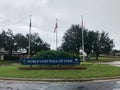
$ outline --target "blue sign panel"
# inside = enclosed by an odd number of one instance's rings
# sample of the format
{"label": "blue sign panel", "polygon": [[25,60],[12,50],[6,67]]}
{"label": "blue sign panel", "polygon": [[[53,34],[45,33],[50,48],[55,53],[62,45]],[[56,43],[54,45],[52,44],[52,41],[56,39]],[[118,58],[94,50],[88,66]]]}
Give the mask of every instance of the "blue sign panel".
{"label": "blue sign panel", "polygon": [[21,60],[21,64],[24,65],[71,65],[80,64],[80,58],[56,58],[58,59],[54,58],[50,59],[52,58],[25,58]]}

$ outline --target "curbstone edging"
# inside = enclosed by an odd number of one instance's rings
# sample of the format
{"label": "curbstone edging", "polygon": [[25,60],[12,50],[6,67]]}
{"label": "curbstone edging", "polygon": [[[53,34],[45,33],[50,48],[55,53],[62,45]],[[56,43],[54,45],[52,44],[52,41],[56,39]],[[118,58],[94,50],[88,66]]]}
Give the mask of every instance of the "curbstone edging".
{"label": "curbstone edging", "polygon": [[42,82],[90,82],[95,81],[99,81],[103,80],[101,81],[109,80],[120,79],[120,76],[115,76],[117,77],[108,77],[98,78],[94,78],[86,79],[88,78],[84,79],[43,79],[29,78],[12,78],[0,77],[0,80],[15,81],[29,81]]}

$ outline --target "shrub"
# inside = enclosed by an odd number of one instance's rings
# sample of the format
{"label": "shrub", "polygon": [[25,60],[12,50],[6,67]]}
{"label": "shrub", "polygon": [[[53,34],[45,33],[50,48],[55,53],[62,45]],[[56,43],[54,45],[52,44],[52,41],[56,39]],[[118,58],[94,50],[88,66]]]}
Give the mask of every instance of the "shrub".
{"label": "shrub", "polygon": [[11,56],[5,55],[4,58],[4,60],[20,60],[20,57],[18,56]]}
{"label": "shrub", "polygon": [[66,52],[62,52],[51,50],[47,51],[41,51],[37,53],[33,56],[31,57],[34,58],[78,58],[79,56],[75,54],[73,54]]}

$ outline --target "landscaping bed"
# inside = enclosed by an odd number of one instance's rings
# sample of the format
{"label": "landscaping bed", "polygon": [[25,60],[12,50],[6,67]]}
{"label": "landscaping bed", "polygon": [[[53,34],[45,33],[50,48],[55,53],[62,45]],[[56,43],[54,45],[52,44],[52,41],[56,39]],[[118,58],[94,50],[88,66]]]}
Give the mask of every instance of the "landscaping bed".
{"label": "landscaping bed", "polygon": [[48,66],[44,67],[46,66],[42,67],[31,67],[33,68],[27,67],[20,67],[19,70],[77,70],[88,69],[84,66],[52,66],[46,67]]}

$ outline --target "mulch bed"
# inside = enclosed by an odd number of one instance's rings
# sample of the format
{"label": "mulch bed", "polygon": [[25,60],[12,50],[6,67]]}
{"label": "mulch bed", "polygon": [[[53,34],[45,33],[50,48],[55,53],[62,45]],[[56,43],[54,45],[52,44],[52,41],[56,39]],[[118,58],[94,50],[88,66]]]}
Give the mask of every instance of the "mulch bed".
{"label": "mulch bed", "polygon": [[60,67],[31,67],[33,68],[27,67],[22,67],[18,69],[20,70],[83,70],[88,68],[81,66],[63,66],[65,67],[62,66]]}

